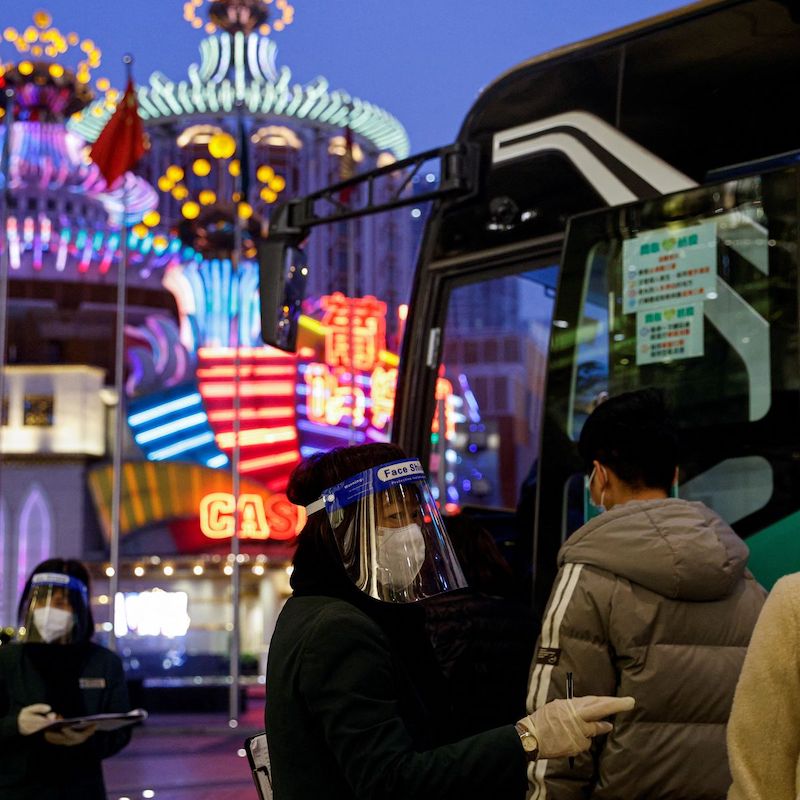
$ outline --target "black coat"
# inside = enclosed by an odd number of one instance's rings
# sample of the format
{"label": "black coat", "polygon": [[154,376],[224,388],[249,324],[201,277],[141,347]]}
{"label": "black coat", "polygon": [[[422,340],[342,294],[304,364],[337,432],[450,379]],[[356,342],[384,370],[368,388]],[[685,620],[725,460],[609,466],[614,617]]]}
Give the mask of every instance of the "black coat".
{"label": "black coat", "polygon": [[276,800],[407,800],[466,800],[470,798],[522,800],[527,786],[525,757],[513,723],[467,738],[447,720],[431,713],[430,683],[422,685],[416,673],[425,654],[420,651],[406,652],[407,660],[398,650],[399,639],[356,604],[328,595],[291,597],[281,612],[270,647],[267,671],[266,724]]}
{"label": "black coat", "polygon": [[9,644],[0,647],[0,796],[5,800],[104,800],[106,796],[100,760],[119,751],[130,741],[130,728],[109,732],[95,732],[84,744],[68,747],[48,744],[41,733],[21,737],[17,727],[17,716],[24,706],[45,702],[64,717],[86,714],[124,712],[130,709],[122,664],[119,658],[108,649],[92,643],[79,645],[31,645]]}
{"label": "black coat", "polygon": [[538,622],[526,605],[504,598],[490,596],[470,590],[437,595],[425,601],[426,625],[438,663],[445,678],[453,720],[465,736],[522,719],[527,713],[525,704],[529,671],[539,627]]}

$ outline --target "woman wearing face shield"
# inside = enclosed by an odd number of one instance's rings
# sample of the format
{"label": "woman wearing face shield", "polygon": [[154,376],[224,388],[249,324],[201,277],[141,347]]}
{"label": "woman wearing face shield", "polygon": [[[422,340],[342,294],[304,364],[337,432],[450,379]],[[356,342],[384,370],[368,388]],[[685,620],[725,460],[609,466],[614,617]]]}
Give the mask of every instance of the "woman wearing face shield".
{"label": "woman wearing face shield", "polygon": [[520,800],[525,796],[527,766],[537,758],[572,755],[589,748],[592,737],[612,729],[603,717],[632,708],[632,698],[582,698],[550,704],[530,717],[466,738],[454,728],[441,677],[425,632],[424,599],[465,586],[465,582],[420,465],[392,444],[371,444],[314,456],[296,469],[287,492],[293,503],[305,506],[309,517],[299,538],[292,577],[293,595],[282,610],[271,642],[267,668],[266,728],[276,800],[302,800],[323,797],[329,800],[487,798]]}
{"label": "woman wearing face shield", "polygon": [[26,584],[19,607],[20,640],[0,647],[0,794],[3,800],[104,800],[106,796],[100,760],[119,751],[130,741],[130,728],[109,732],[96,731],[94,727],[46,731],[47,724],[58,719],[98,713],[127,712],[130,708],[121,660],[108,649],[91,642],[94,624],[89,604],[89,577],[84,565],[74,560],[52,559],[37,565]]}

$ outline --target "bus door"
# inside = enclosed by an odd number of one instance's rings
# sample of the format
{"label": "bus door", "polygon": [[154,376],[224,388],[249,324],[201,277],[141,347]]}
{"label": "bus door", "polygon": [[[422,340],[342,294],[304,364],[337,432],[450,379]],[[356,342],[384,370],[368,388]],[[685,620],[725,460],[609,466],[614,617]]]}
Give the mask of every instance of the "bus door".
{"label": "bus door", "polygon": [[798,169],[792,168],[689,190],[571,219],[565,241],[561,277],[552,323],[541,450],[537,473],[534,561],[535,599],[543,607],[554,579],[560,544],[587,519],[585,472],[577,457],[576,444],[587,415],[606,396],[650,386],[663,389],[681,430],[682,450],[678,494],[685,499],[703,501],[726,519],[751,547],[751,570],[767,588],[782,574],[800,569],[800,360],[798,356]]}
{"label": "bus door", "polygon": [[[488,260],[470,269],[454,265],[441,280],[440,353],[433,411],[429,468],[432,491],[446,514],[466,512],[489,530],[518,575],[531,564],[532,513],[527,514],[526,530],[517,528],[517,510],[531,480],[531,465],[536,463],[539,448],[548,344],[558,276],[557,260],[538,254],[501,264]],[[429,274],[440,272],[433,264]],[[533,495],[527,497],[532,512]]]}

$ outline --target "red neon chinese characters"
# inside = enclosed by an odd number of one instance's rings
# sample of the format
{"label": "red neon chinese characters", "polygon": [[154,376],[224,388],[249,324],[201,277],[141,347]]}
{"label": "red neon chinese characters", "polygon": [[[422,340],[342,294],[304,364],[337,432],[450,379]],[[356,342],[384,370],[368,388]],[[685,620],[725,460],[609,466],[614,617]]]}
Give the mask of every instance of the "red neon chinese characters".
{"label": "red neon chinese characters", "polygon": [[378,364],[373,371],[371,378],[371,399],[372,403],[371,414],[371,423],[377,430],[385,430],[392,418],[396,394],[397,374],[397,367],[385,368]]}
{"label": "red neon chinese characters", "polygon": [[340,370],[334,372],[325,364],[311,363],[305,371],[305,382],[308,388],[307,415],[310,421],[334,426],[340,424],[344,416],[352,416],[354,426],[362,426],[366,418],[366,394],[359,386],[353,387],[346,383],[340,383]]}
{"label": "red neon chinese characters", "polygon": [[332,295],[321,297],[321,304],[325,312],[321,322],[327,329],[325,341],[325,362],[332,367],[341,367],[366,372],[371,371],[375,365],[380,351],[386,349],[386,304],[372,296],[366,296],[362,298],[348,298],[337,292]]}

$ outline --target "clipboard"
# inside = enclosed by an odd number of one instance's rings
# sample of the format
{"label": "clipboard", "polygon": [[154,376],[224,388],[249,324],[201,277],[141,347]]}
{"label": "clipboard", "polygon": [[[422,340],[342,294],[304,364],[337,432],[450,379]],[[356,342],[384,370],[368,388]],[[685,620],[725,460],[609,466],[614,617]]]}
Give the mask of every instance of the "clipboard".
{"label": "clipboard", "polygon": [[261,732],[245,739],[244,745],[253,778],[260,800],[273,800],[273,792],[271,780],[270,762],[266,736],[266,732]]}
{"label": "clipboard", "polygon": [[54,720],[40,729],[42,731],[58,731],[67,728],[78,730],[84,729],[94,724],[98,731],[111,731],[142,722],[148,717],[148,713],[143,709],[136,709],[129,712],[111,713],[106,713]]}

